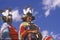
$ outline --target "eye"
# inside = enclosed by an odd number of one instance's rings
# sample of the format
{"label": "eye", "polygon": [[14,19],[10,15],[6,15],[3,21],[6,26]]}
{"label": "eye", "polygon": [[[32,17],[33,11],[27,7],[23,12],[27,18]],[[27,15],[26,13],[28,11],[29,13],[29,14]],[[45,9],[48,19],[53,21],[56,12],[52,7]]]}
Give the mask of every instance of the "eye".
{"label": "eye", "polygon": [[32,19],[30,16],[29,19]]}

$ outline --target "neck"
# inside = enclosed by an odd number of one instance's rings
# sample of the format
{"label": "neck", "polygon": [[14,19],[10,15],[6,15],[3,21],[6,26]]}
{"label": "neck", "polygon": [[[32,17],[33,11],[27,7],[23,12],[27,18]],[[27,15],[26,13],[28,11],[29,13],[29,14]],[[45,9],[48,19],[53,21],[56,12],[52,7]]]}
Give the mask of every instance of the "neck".
{"label": "neck", "polygon": [[7,23],[10,25],[11,25],[11,23]]}
{"label": "neck", "polygon": [[30,23],[32,22],[27,22]]}

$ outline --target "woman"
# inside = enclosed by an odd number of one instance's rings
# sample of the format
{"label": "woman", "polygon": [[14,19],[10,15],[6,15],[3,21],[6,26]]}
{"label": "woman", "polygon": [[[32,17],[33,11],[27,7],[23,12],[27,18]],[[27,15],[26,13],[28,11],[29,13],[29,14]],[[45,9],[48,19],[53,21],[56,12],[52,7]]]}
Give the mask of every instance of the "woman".
{"label": "woman", "polygon": [[12,25],[12,15],[10,14],[7,15],[9,16],[3,16],[2,18],[4,23],[3,24],[1,28],[2,35],[1,40],[18,40],[18,33],[14,27]]}
{"label": "woman", "polygon": [[27,13],[26,14],[22,16],[23,23],[21,23],[20,28],[20,37],[21,39],[19,40],[42,40],[42,36],[40,32],[39,33],[39,28],[33,23],[31,22],[36,18],[32,15],[33,14],[29,12]]}
{"label": "woman", "polygon": [[7,20],[8,25],[9,33],[11,40],[18,40],[18,33],[15,27],[12,26],[12,15],[10,13],[8,16],[8,22]]}

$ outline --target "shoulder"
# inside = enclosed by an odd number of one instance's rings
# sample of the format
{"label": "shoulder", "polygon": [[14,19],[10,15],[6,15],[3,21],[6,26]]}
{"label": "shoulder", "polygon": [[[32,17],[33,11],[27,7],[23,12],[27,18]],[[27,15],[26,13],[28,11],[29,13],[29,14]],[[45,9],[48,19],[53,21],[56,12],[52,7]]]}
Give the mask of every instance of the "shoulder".
{"label": "shoulder", "polygon": [[23,22],[19,25],[22,26],[28,26],[30,24],[26,22]]}
{"label": "shoulder", "polygon": [[1,31],[8,27],[8,24],[7,23],[3,23],[3,25],[1,27]]}
{"label": "shoulder", "polygon": [[7,26],[8,24],[7,23],[3,23],[2,27],[3,26]]}

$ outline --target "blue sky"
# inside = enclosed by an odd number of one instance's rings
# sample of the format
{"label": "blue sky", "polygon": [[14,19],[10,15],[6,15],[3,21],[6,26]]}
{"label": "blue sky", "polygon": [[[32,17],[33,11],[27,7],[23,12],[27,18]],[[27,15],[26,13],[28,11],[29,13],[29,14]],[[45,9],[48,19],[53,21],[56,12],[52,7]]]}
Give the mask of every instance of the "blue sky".
{"label": "blue sky", "polygon": [[[60,34],[60,30],[59,32],[60,28],[60,6],[57,4],[60,4],[60,2],[57,2],[55,6],[53,3],[55,3],[55,1],[51,2],[51,4],[47,3],[49,4],[46,3],[46,4],[42,2],[46,2],[42,0],[0,0],[0,9],[5,10],[6,7],[8,7],[12,9],[13,10],[14,9],[18,9],[19,10],[19,14],[23,14],[22,10],[24,10],[22,9],[28,6],[28,5],[32,6],[30,7],[34,9],[34,14],[33,15],[35,16],[35,20],[34,23],[38,25],[40,28],[42,33],[43,30],[47,30],[49,33],[50,34],[52,32],[56,34]],[[14,20],[12,24],[18,31],[19,28],[19,24],[20,26],[21,21],[14,22]],[[0,28],[3,23],[2,20],[0,20]],[[46,13],[45,14],[46,11],[50,11]],[[48,1],[49,2],[52,0]],[[1,17],[1,13],[0,15]],[[58,1],[59,1],[60,0],[58,0]],[[50,5],[50,6],[49,7],[49,5]],[[51,6],[52,5],[52,8]],[[46,9],[46,7],[47,7],[47,8]],[[45,15],[46,14],[48,15]],[[60,36],[59,35],[59,37],[60,37]]]}

